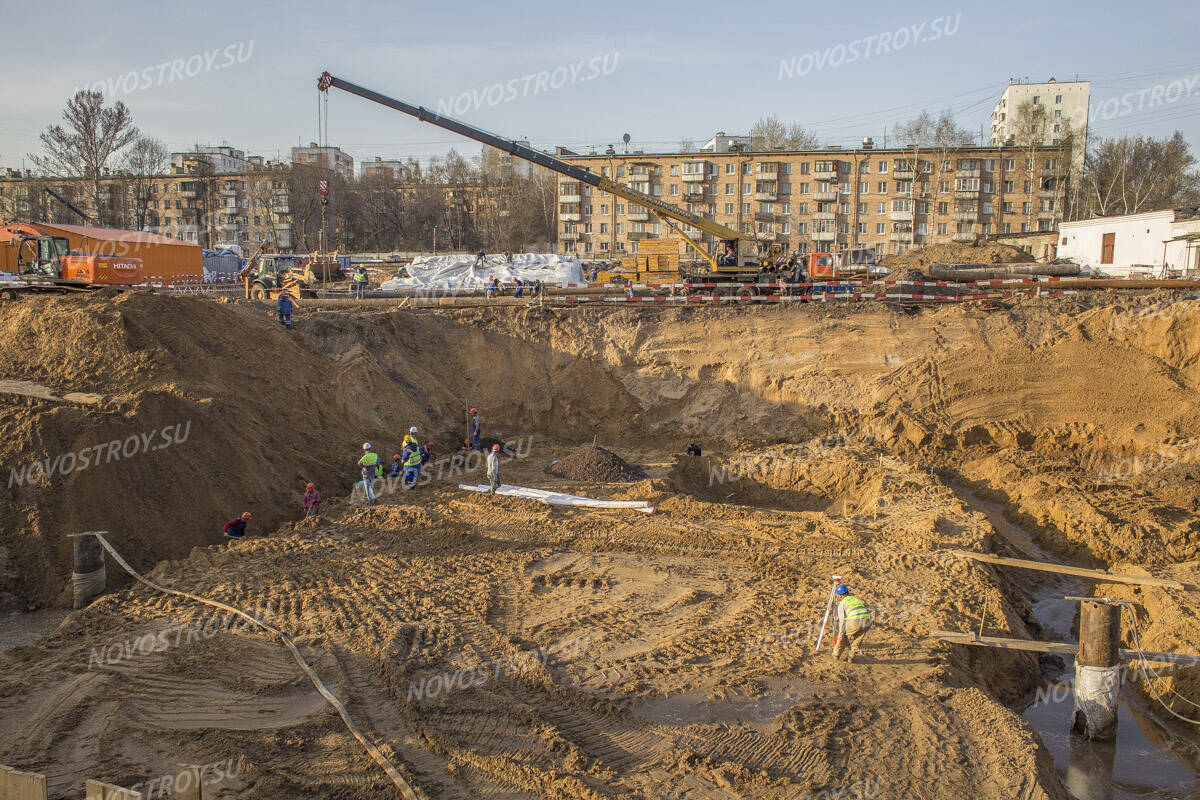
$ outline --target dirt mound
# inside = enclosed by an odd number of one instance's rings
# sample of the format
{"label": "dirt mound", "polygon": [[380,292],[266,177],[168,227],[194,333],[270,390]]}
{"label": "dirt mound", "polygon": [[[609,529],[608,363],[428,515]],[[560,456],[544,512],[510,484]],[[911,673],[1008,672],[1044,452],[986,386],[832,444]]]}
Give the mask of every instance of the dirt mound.
{"label": "dirt mound", "polygon": [[885,256],[879,263],[892,269],[889,279],[919,279],[924,276],[923,270],[931,266],[957,264],[968,264],[1026,263],[1036,261],[1031,255],[1017,247],[993,242],[977,241],[969,243],[949,243],[925,246],[899,254]]}
{"label": "dirt mound", "polygon": [[645,479],[646,473],[638,466],[629,464],[614,453],[598,445],[586,445],[576,449],[546,469],[550,474],[573,481],[590,482],[630,482]]}

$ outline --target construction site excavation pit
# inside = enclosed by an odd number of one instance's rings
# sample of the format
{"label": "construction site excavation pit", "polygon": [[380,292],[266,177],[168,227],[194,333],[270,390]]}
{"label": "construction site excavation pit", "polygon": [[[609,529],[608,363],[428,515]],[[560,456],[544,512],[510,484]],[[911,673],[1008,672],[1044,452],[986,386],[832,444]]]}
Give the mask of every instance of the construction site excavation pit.
{"label": "construction site excavation pit", "polygon": [[[1150,681],[1127,669],[1116,743],[1089,743],[1072,736],[1071,657],[948,642],[940,631],[998,641],[1078,643],[1078,595],[1122,599],[1137,609],[1138,641],[1146,652],[1197,653],[1200,500],[1192,442],[1199,439],[1200,311],[1138,316],[1143,299],[1102,295],[907,309],[882,304],[680,308],[342,308],[304,313],[285,331],[261,304],[153,294],[30,298],[3,308],[0,384],[38,390],[0,393],[0,454],[11,478],[0,500],[0,600],[6,613],[0,662],[0,765],[46,776],[48,798],[77,798],[88,778],[130,789],[188,765],[230,764],[206,790],[221,798],[690,798],[995,798],[1191,797],[1195,794],[1199,668],[1180,661]],[[389,462],[412,425],[434,451],[414,489],[383,480],[375,505],[353,489],[364,441]],[[460,452],[471,406],[480,410],[483,442],[499,442],[501,484],[643,507],[590,507],[460,489],[486,483],[482,456]],[[833,660],[831,629],[821,633],[835,574],[872,609],[873,624],[854,663]],[[72,610],[73,533],[106,531],[105,593]],[[1018,569],[963,553],[1166,580],[1184,589]],[[244,511],[252,512],[247,538],[228,545],[221,528]],[[299,500],[308,481],[323,494],[318,514],[306,519]],[[1121,648],[1133,648],[1131,614],[1122,618]],[[195,598],[242,610],[265,625]]]}

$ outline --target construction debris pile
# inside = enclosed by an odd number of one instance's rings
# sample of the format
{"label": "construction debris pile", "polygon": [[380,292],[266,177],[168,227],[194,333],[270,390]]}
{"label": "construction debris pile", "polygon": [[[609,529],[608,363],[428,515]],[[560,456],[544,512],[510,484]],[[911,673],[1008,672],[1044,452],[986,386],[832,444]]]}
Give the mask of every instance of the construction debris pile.
{"label": "construction debris pile", "polygon": [[547,470],[550,474],[569,480],[583,482],[630,482],[644,479],[647,475],[641,468],[630,464],[614,453],[602,447],[593,444],[580,447],[549,466]]}
{"label": "construction debris pile", "polygon": [[418,256],[407,268],[408,276],[395,278],[384,282],[380,287],[384,292],[406,289],[483,289],[493,277],[502,284],[511,284],[518,280],[525,282],[539,281],[547,285],[582,284],[584,279],[579,259],[573,255],[523,253],[510,255],[492,254],[480,259],[476,256],[449,255],[443,256]]}

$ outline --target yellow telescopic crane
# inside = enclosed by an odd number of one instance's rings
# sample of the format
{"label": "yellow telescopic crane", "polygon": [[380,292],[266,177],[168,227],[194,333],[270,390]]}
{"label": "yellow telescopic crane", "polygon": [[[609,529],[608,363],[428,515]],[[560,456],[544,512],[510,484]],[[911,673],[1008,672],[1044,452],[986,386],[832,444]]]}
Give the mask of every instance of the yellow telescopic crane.
{"label": "yellow telescopic crane", "polygon": [[[323,92],[331,88],[337,88],[490,146],[646,208],[701,256],[709,266],[709,277],[735,280],[755,276],[760,268],[756,242],[733,229],[701,216],[683,210],[610,179],[541,152],[462,122],[386,96],[323,72],[318,81],[318,89]],[[711,253],[682,229],[685,224],[710,235],[719,245],[716,253]]]}

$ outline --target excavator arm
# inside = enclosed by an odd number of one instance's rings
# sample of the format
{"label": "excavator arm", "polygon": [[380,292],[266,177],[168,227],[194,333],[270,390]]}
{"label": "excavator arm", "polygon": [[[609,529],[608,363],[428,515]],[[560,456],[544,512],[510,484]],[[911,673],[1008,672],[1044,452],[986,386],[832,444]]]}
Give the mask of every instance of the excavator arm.
{"label": "excavator arm", "polygon": [[386,96],[323,72],[318,81],[318,89],[323,92],[331,88],[337,88],[447,130],[454,132],[598,189],[644,207],[667,225],[669,229],[700,254],[713,270],[719,269],[717,259],[700,244],[684,233],[680,226],[687,225],[709,234],[715,240],[733,248],[740,255],[739,240],[743,237],[737,231],[707,218],[683,210],[603,176],[468,124]]}

